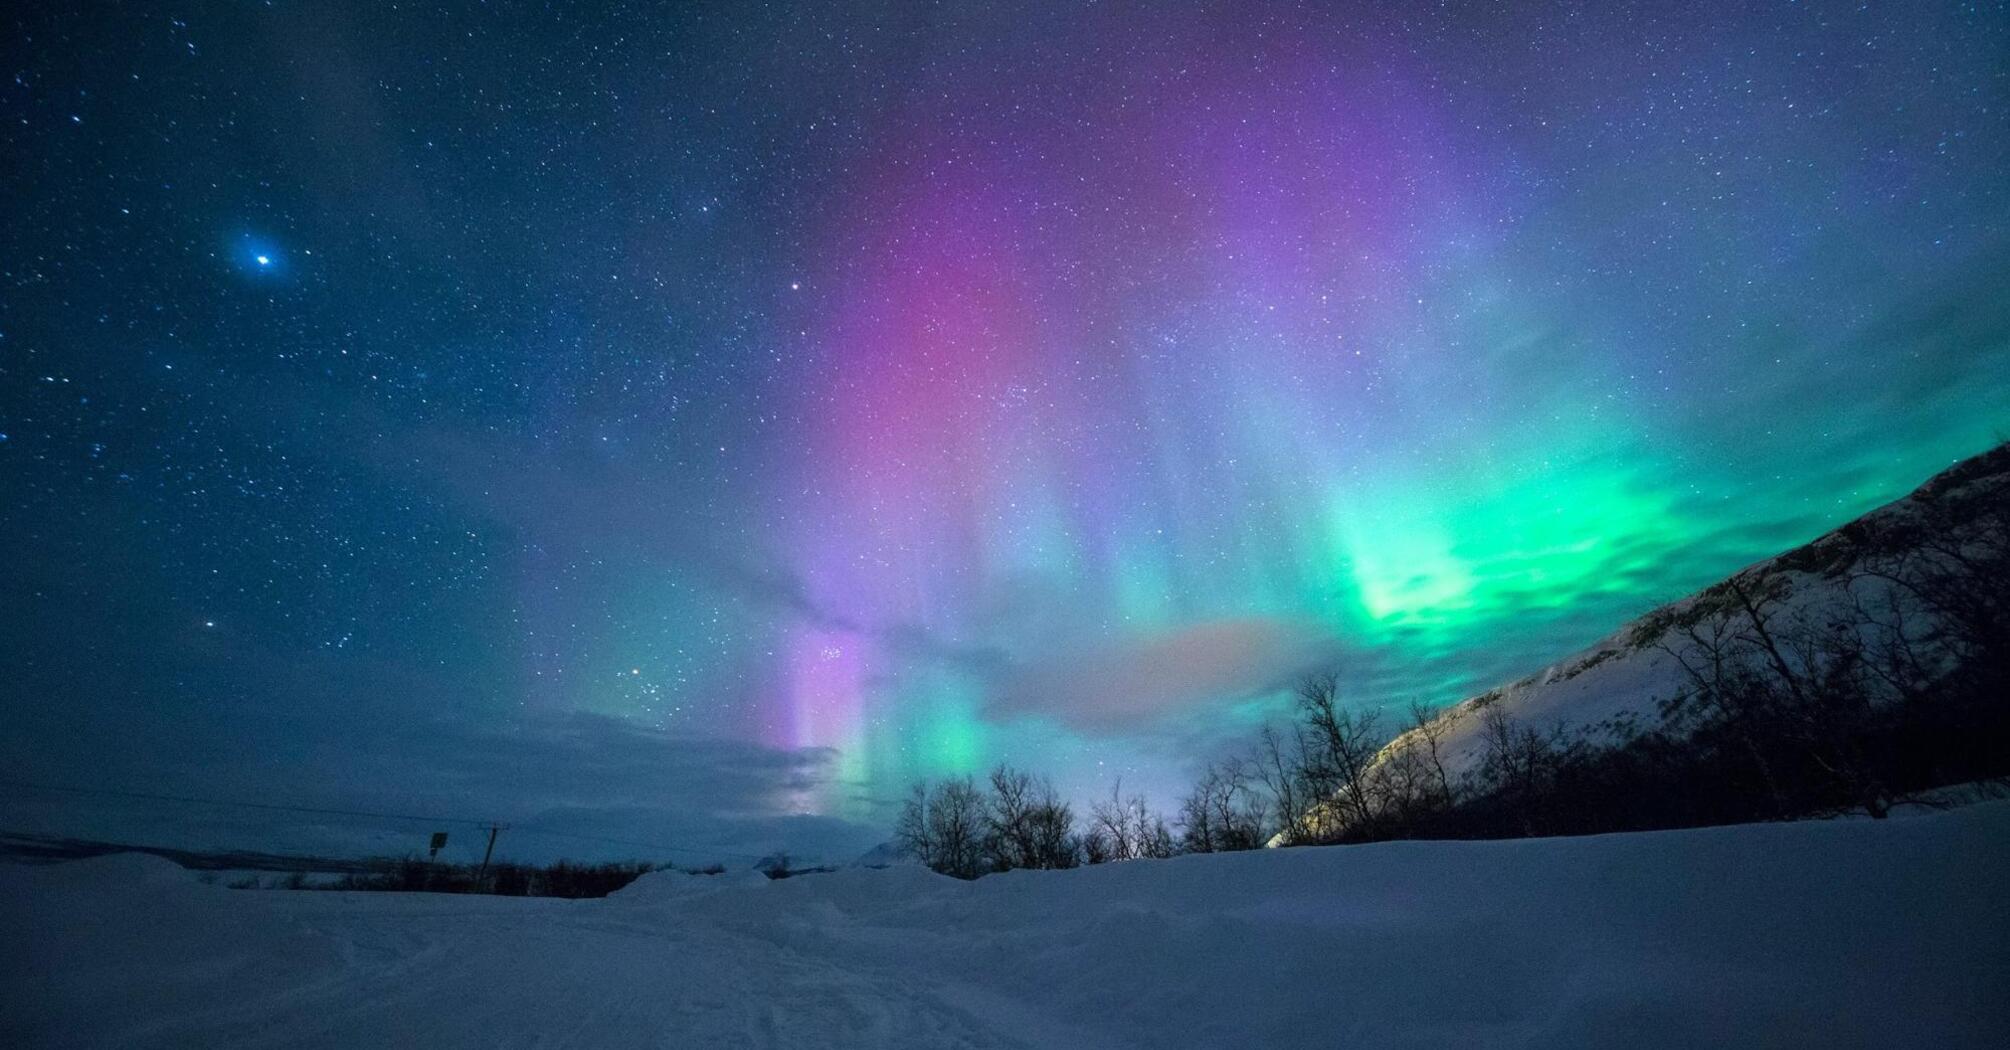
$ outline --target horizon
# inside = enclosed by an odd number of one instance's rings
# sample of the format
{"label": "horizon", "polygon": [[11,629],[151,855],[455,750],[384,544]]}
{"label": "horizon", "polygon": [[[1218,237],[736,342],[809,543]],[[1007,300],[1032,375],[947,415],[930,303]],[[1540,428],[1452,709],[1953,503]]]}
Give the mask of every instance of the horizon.
{"label": "horizon", "polygon": [[[1872,13],[1720,9],[1680,23],[1623,9],[1285,12],[987,11],[785,6],[625,17],[589,12],[202,10],[180,16],[29,10],[7,110],[11,254],[0,340],[0,563],[9,608],[1,754],[15,782],[507,822],[694,851],[846,860],[883,841],[908,783],[1013,764],[1089,799],[1119,780],[1166,803],[1195,770],[1280,713],[1296,677],[1335,669],[1358,709],[1444,706],[1567,658],[1638,616],[1837,527],[2004,440],[2010,394],[2010,85],[2005,14],[1928,4],[1897,25]],[[275,852],[392,850],[434,828],[7,794],[0,829]],[[505,834],[501,856],[564,856]]]}

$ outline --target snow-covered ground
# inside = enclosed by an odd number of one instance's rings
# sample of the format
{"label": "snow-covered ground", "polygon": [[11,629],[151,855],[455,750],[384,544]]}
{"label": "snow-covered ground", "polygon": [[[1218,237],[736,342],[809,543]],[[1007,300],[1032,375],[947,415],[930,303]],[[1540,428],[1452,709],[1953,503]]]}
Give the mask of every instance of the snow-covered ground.
{"label": "snow-covered ground", "polygon": [[0,1046],[1065,1047],[2010,1047],[2010,803],[1996,802],[1906,819],[1809,823],[1504,843],[1403,843],[1196,857],[955,882],[909,866],[770,881],[748,873],[711,877],[653,874],[612,898],[590,901],[223,889],[155,858],[125,855],[49,867],[0,869]]}

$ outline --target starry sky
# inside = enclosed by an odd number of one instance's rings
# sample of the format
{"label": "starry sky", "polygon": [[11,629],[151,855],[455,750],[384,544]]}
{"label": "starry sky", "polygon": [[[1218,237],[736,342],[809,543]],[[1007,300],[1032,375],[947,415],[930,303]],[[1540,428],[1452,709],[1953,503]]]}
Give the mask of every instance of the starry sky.
{"label": "starry sky", "polygon": [[[1281,685],[1331,666],[1361,707],[1450,702],[1560,658],[1642,612],[1894,497],[2010,430],[2010,13],[2000,4],[777,4],[25,4],[7,14],[0,275],[0,756],[10,776],[48,783],[507,819],[701,849],[842,851],[881,840],[888,806],[910,780],[1017,762],[1084,796],[1117,780],[1168,797],[1191,769],[1278,712]],[[64,797],[9,788],[0,826],[291,848],[401,845],[410,830]]]}

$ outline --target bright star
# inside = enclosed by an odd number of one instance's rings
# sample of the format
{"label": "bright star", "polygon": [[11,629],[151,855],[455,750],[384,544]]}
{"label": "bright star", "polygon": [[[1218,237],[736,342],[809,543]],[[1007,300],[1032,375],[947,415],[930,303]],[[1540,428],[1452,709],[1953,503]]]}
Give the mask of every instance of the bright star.
{"label": "bright star", "polygon": [[270,256],[264,254],[256,255],[256,262],[261,266],[269,266],[271,262]]}

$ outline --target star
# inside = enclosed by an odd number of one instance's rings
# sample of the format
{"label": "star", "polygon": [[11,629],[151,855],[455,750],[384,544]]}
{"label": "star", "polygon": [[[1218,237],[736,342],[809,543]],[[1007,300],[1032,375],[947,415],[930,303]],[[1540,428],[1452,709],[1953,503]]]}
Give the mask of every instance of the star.
{"label": "star", "polygon": [[[1048,42],[957,16],[887,27],[872,47],[811,17],[757,16],[700,31],[651,6],[481,23],[481,50],[428,17],[384,16],[397,44],[345,52],[339,81],[397,95],[360,119],[341,92],[278,90],[314,20],[284,4],[257,19],[169,26],[169,44],[89,53],[117,24],[36,38],[37,64],[11,87],[43,100],[6,129],[35,171],[17,186],[8,281],[63,309],[0,319],[0,347],[35,404],[0,410],[0,467],[36,480],[0,488],[0,549],[65,571],[6,576],[0,599],[38,614],[0,634],[0,663],[27,653],[106,736],[58,740],[81,781],[140,717],[231,755],[330,746],[358,719],[445,735],[532,710],[663,717],[758,747],[844,745],[843,775],[869,797],[1011,756],[1066,783],[1177,794],[1186,769],[1136,717],[1226,746],[1244,701],[1198,693],[1286,676],[1339,635],[1380,653],[1349,700],[1370,707],[1458,701],[1502,668],[1547,665],[1635,613],[1894,496],[1987,439],[2010,389],[2002,348],[1963,329],[1992,289],[1978,262],[2010,241],[1998,176],[2010,139],[1991,80],[2010,13],[1836,14],[1825,26],[1742,11],[1647,35],[1601,5],[1572,20],[1590,66],[1550,60],[1555,32],[1520,4],[1482,20],[1300,4],[1245,26],[1190,12],[1105,13]],[[298,663],[330,697],[375,696],[381,674],[443,684],[342,710],[319,701],[275,719],[208,718],[233,693],[283,686]],[[1868,286],[1847,254],[1800,249],[1864,242],[1903,280]],[[102,599],[138,628],[90,644]],[[1873,367],[1886,396],[1821,402]],[[135,688],[91,689],[105,645]],[[490,77],[497,54],[535,55],[535,76]],[[114,527],[76,528],[78,507],[116,511]],[[1943,321],[1902,313],[1910,300],[1948,304]],[[1137,695],[1090,703],[1104,677]]]}

